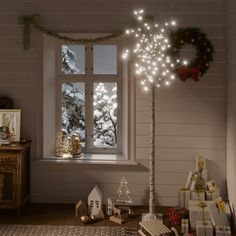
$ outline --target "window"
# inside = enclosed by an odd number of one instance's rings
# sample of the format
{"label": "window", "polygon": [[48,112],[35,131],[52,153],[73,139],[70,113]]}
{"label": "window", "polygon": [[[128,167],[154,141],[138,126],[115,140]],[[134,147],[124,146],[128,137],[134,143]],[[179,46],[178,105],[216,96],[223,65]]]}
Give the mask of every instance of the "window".
{"label": "window", "polygon": [[84,153],[119,153],[121,150],[122,110],[120,105],[122,104],[122,93],[121,89],[122,85],[121,69],[118,58],[120,51],[118,42],[110,44],[89,44],[84,45],[78,44],[59,44],[59,54],[57,60],[59,66],[57,68],[57,82],[59,90],[57,101],[60,101],[58,105],[61,116],[57,123],[58,132],[62,129],[70,135],[73,131],[79,134]]}
{"label": "window", "polygon": [[94,200],[90,200],[90,210],[91,212],[94,204]]}
{"label": "window", "polygon": [[99,201],[97,200],[94,202],[96,203],[96,207],[99,208]]}
{"label": "window", "polygon": [[132,164],[135,158],[135,84],[133,75],[127,63],[122,63],[120,59],[122,42],[121,40],[98,44],[73,44],[61,43],[50,37],[44,36],[43,47],[43,129],[42,133],[43,151],[43,157],[56,162],[61,163],[55,156],[56,134],[63,129],[70,133],[76,130],[79,134],[85,158],[82,160],[74,160],[77,162],[103,164],[109,163]]}

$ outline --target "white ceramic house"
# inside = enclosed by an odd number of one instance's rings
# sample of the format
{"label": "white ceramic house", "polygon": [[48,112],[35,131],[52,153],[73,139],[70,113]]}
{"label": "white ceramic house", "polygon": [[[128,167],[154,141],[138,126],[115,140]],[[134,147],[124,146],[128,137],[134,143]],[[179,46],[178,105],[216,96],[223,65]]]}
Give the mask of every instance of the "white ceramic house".
{"label": "white ceramic house", "polygon": [[97,185],[96,185],[90,193],[88,197],[88,210],[90,215],[94,215],[97,216],[100,209],[102,209],[102,194],[100,190]]}
{"label": "white ceramic house", "polygon": [[112,214],[113,203],[111,199],[109,197],[107,200],[106,213],[108,216],[111,216]]}

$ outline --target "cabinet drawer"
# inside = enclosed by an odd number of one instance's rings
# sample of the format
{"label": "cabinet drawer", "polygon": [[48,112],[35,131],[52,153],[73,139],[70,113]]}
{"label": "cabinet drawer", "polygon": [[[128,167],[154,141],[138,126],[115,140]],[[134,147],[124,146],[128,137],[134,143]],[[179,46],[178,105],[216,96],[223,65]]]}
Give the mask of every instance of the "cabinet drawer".
{"label": "cabinet drawer", "polygon": [[0,165],[16,164],[17,162],[17,155],[13,153],[0,153]]}

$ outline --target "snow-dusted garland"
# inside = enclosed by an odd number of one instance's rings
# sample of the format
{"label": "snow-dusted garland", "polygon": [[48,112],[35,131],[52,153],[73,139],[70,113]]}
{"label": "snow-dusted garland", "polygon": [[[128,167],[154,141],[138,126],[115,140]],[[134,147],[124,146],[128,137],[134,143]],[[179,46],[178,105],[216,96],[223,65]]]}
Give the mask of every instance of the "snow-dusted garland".
{"label": "snow-dusted garland", "polygon": [[210,62],[213,61],[214,48],[210,41],[207,39],[206,34],[202,33],[199,28],[181,28],[175,31],[172,31],[170,37],[172,46],[171,50],[171,54],[173,58],[179,58],[180,49],[187,44],[192,45],[196,50],[196,56],[194,60],[190,62],[185,66],[181,66],[176,69],[176,73],[179,78],[183,81],[191,77],[195,81],[199,81],[199,76],[202,76],[208,71]]}
{"label": "snow-dusted garland", "polygon": [[61,35],[56,32],[51,31],[44,27],[38,23],[39,18],[39,14],[35,14],[31,15],[27,15],[19,17],[19,24],[23,24],[23,49],[27,51],[30,47],[30,40],[31,26],[33,26],[42,32],[50,36],[52,36],[65,41],[67,42],[82,43],[82,44],[87,43],[97,43],[102,41],[106,41],[121,37],[124,34],[120,33],[113,33],[105,36],[93,38],[81,38],[71,37],[63,35]]}

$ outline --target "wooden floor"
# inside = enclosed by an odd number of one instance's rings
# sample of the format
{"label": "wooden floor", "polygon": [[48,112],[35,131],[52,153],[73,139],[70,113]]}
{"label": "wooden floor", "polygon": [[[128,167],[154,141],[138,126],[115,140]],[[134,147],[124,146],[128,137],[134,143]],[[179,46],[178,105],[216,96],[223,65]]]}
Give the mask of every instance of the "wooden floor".
{"label": "wooden floor", "polygon": [[[22,209],[20,216],[17,215],[15,210],[0,210],[0,224],[27,224],[48,225],[77,225],[82,226],[83,224],[79,219],[75,218],[75,205],[59,204],[29,204]],[[136,217],[128,218],[126,222],[122,226],[133,228],[138,228],[139,226],[138,224],[141,218],[141,213],[148,212],[148,208],[142,207],[135,207]],[[108,218],[103,220],[89,225],[92,226],[119,226],[112,222]],[[157,212],[166,212],[166,208],[160,208]]]}

